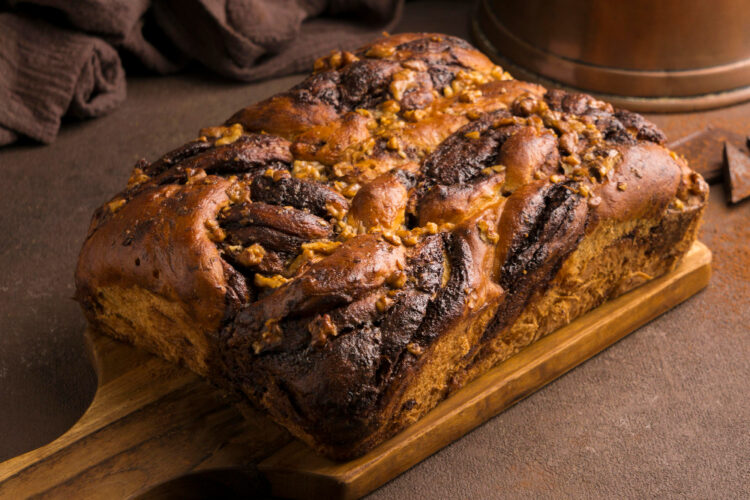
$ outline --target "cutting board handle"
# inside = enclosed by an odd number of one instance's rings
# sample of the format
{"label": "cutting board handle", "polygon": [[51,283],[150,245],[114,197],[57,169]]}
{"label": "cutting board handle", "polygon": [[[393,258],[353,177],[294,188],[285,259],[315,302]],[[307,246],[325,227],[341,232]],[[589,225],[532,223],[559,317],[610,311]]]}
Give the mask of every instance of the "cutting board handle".
{"label": "cutting board handle", "polygon": [[186,369],[160,359],[140,350],[89,330],[86,337],[92,360],[99,379],[98,389],[90,406],[80,420],[64,434],[49,444],[0,464],[0,498],[24,498],[35,495],[68,498],[128,498],[191,474],[204,474],[199,481],[186,480],[184,485],[194,494],[196,484],[207,484],[206,473],[214,477],[208,484],[233,483],[232,489],[241,483],[245,488],[263,488],[262,482],[256,480],[252,465],[290,440],[287,433],[260,415],[238,410],[223,393]]}

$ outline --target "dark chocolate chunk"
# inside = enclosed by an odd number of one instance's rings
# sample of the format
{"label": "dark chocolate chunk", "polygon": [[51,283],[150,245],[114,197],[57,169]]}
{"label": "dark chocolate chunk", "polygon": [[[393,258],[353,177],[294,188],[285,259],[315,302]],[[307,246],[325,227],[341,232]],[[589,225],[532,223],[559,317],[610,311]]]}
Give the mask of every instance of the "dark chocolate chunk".
{"label": "dark chocolate chunk", "polygon": [[336,107],[340,106],[341,97],[338,85],[340,78],[340,74],[335,71],[324,71],[310,76],[289,91],[288,95],[297,102],[301,104],[307,104],[324,103]]}
{"label": "dark chocolate chunk", "polygon": [[276,180],[265,176],[259,176],[254,179],[251,188],[251,195],[253,200],[276,205],[289,206],[302,210],[308,210],[313,214],[320,217],[329,217],[328,206],[332,206],[336,209],[346,211],[349,207],[349,203],[346,198],[324,184],[295,178],[290,176],[283,176]]}
{"label": "dark chocolate chunk", "polygon": [[400,69],[400,65],[395,62],[384,60],[365,59],[348,65],[341,72],[341,90],[343,103],[350,109],[361,107],[369,108],[384,100],[393,74]]}
{"label": "dark chocolate chunk", "polygon": [[415,337],[418,342],[427,344],[433,341],[443,331],[446,325],[455,320],[461,315],[469,290],[466,284],[469,282],[473,255],[470,247],[466,240],[451,233],[443,233],[451,271],[446,285],[438,290],[433,300],[428,304],[424,319]]}
{"label": "dark chocolate chunk", "polygon": [[160,174],[172,166],[207,150],[212,147],[212,143],[204,140],[194,140],[186,144],[167,153],[153,163],[144,167],[144,173],[150,176],[154,176]]}
{"label": "dark chocolate chunk", "polygon": [[750,157],[732,144],[725,142],[724,147],[725,170],[724,171],[726,185],[732,203],[737,203],[745,199],[750,196]]}
{"label": "dark chocolate chunk", "polygon": [[331,237],[332,229],[325,220],[312,214],[292,208],[276,206],[261,202],[253,202],[233,206],[223,214],[223,221],[231,230],[235,225],[244,226],[262,226],[277,230],[296,237],[310,240]]}
{"label": "dark chocolate chunk", "polygon": [[479,175],[484,168],[493,165],[499,153],[501,146],[516,129],[513,125],[497,128],[493,128],[493,122],[509,116],[508,111],[503,110],[486,114],[480,119],[461,128],[440,144],[431,155],[426,158],[422,167],[426,181],[424,188],[428,188],[435,184],[450,185],[467,182]]}
{"label": "dark chocolate chunk", "polygon": [[723,129],[710,126],[687,135],[670,143],[666,146],[686,158],[690,167],[702,175],[708,183],[719,181],[722,177],[723,163],[723,143],[728,142],[738,147],[742,145],[743,139],[739,134]]}
{"label": "dark chocolate chunk", "polygon": [[485,340],[499,334],[503,328],[512,323],[520,313],[534,289],[549,282],[565,258],[577,248],[578,243],[583,236],[587,217],[587,204],[585,198],[575,193],[566,184],[554,184],[541,187],[536,192],[528,191],[519,196],[519,192],[508,200],[509,205],[517,204],[521,209],[522,216],[513,231],[514,237],[510,245],[501,270],[500,285],[509,292],[509,299],[503,303],[488,326],[483,336]]}

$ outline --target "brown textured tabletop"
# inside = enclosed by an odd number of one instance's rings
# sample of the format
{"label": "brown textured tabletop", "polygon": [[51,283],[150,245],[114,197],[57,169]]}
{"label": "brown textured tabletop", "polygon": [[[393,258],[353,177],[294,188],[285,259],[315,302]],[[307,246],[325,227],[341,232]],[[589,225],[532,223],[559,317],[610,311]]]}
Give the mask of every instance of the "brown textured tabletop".
{"label": "brown textured tabletop", "polygon": [[[373,498],[650,496],[748,498],[750,491],[750,201],[728,207],[722,185],[714,183],[701,238],[714,252],[714,275],[707,289],[375,492]],[[118,111],[98,120],[65,124],[57,141],[51,146],[17,145],[0,151],[0,461],[51,441],[81,416],[97,384],[83,348],[84,318],[72,300],[74,264],[92,211],[125,183],[133,163],[142,156],[153,158],[193,137],[199,127],[220,122],[242,106],[287,88],[300,78],[290,77],[250,85],[231,83],[194,74],[163,78],[141,77],[129,79],[128,99]],[[674,140],[712,125],[743,135],[750,135],[750,103],[731,108],[700,113],[650,116]],[[468,6],[451,2],[409,2],[399,31],[440,31],[468,38]]]}

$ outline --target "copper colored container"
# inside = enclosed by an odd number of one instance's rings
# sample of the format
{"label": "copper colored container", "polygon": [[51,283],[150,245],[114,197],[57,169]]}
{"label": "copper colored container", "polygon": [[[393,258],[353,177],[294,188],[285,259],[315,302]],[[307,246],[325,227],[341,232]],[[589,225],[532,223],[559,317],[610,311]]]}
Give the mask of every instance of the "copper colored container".
{"label": "copper colored container", "polygon": [[722,106],[750,98],[750,0],[480,0],[473,22],[474,35],[479,46],[520,77],[540,80],[597,94],[624,107],[639,110],[662,111],[678,111]]}

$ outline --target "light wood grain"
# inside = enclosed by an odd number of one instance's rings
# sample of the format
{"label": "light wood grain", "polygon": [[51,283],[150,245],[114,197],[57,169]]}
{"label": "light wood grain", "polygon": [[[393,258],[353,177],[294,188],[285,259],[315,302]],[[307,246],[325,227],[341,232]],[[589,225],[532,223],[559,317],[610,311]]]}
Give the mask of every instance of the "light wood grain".
{"label": "light wood grain", "polygon": [[31,496],[46,498],[125,498],[146,492],[156,485],[194,473],[252,466],[291,439],[287,433],[261,415],[239,410],[225,394],[186,369],[172,364],[108,337],[89,331],[87,336],[100,383],[92,404],[82,418],[66,433],[50,444],[0,464],[0,498],[25,498]]}
{"label": "light wood grain", "polygon": [[[90,331],[86,333],[100,385],[88,411],[69,431],[50,444],[0,464],[0,498],[46,497],[53,498],[124,498],[142,494],[159,485],[196,473],[207,474],[231,469],[245,472],[222,483],[256,482],[255,466],[266,475],[276,495],[297,498],[354,498],[366,494],[582,362],[705,287],[710,275],[711,252],[702,243],[696,243],[676,270],[602,306],[539,341],[454,394],[416,424],[359,459],[339,464],[317,456],[263,416],[246,409],[241,412],[233,400],[189,371],[120,342]],[[251,494],[264,486],[260,481],[243,490]],[[186,481],[184,488],[194,488],[196,483]]]}

